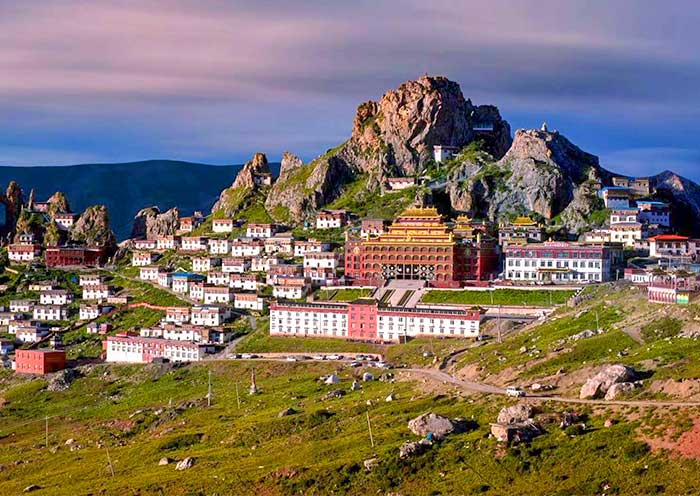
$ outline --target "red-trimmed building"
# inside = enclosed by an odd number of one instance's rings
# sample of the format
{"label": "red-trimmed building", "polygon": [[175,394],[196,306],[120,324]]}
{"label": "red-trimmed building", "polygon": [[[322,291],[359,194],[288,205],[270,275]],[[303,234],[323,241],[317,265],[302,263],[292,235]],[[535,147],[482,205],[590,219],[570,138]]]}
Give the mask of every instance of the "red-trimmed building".
{"label": "red-trimmed building", "polygon": [[106,262],[108,255],[107,250],[103,247],[50,247],[45,249],[45,262],[48,267],[65,266],[102,266]]}
{"label": "red-trimmed building", "polygon": [[481,312],[477,309],[469,310],[449,309],[438,307],[427,307],[413,308],[381,306],[375,299],[367,298],[357,300],[349,304],[333,303],[302,303],[273,301],[270,305],[270,334],[281,336],[322,337],[334,337],[343,339],[382,342],[400,342],[413,337],[423,336],[446,337],[477,337],[480,332]]}
{"label": "red-trimmed building", "polygon": [[347,239],[345,247],[345,278],[356,284],[379,286],[390,279],[424,280],[437,287],[457,287],[467,280],[489,280],[498,265],[497,244],[494,239],[480,235],[466,237],[456,234],[443,220],[435,208],[412,208],[403,212],[389,228],[387,232],[370,239]]}
{"label": "red-trimmed building", "polygon": [[66,354],[64,350],[42,349],[32,349],[26,350],[18,349],[15,353],[15,373],[45,374],[63,370],[66,366]]}

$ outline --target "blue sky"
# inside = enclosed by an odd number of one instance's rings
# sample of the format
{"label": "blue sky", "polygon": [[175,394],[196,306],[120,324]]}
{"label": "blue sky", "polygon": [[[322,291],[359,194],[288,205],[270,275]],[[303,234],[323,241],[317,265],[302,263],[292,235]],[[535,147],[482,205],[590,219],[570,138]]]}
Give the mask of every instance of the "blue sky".
{"label": "blue sky", "polygon": [[496,104],[514,129],[536,127],[545,121],[588,152],[599,155],[603,166],[635,176],[672,169],[699,182],[700,57],[696,56],[700,38],[700,7],[696,2],[600,1],[369,1],[337,2],[324,0],[283,2],[203,0],[79,1],[43,0],[26,2],[0,1],[0,165],[61,165],[84,162],[116,162],[155,158],[166,158],[226,164],[243,162],[258,150],[275,160],[287,149],[308,161],[348,137],[356,106],[424,73],[445,75],[461,84],[464,94],[477,104]]}

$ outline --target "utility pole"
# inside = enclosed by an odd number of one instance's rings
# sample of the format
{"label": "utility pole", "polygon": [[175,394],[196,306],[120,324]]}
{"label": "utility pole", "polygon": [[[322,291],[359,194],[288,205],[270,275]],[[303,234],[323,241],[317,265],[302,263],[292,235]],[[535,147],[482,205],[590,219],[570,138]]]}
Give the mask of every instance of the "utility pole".
{"label": "utility pole", "polygon": [[498,343],[500,344],[502,343],[501,324],[501,306],[499,303],[498,308],[498,318],[497,333]]}
{"label": "utility pole", "polygon": [[208,377],[208,385],[207,402],[207,406],[210,407],[211,405],[212,390],[211,381],[211,370],[209,370]]}
{"label": "utility pole", "polygon": [[367,422],[368,426],[368,430],[371,444],[371,447],[375,447],[374,443],[372,430],[369,413],[369,410],[367,410],[366,415]]}
{"label": "utility pole", "polygon": [[48,450],[49,441],[48,440],[49,431],[48,426],[48,416],[45,416],[45,446]]}
{"label": "utility pole", "polygon": [[240,402],[239,389],[238,382],[235,382],[235,390],[236,392],[237,406],[240,411]]}
{"label": "utility pole", "polygon": [[108,462],[111,473],[111,475],[114,479],[115,475],[113,466],[107,445],[105,443],[105,446]]}

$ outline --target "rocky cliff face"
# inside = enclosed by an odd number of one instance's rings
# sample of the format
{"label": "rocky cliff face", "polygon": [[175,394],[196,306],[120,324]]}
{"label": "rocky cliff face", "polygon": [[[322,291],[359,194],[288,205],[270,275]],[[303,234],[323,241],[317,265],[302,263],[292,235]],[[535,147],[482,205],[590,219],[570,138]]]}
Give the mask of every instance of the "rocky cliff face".
{"label": "rocky cliff face", "polygon": [[8,186],[4,194],[0,193],[0,203],[4,208],[5,212],[4,221],[0,226],[0,235],[7,236],[15,231],[15,226],[19,218],[23,203],[24,203],[24,196],[21,188],[15,181],[11,181]]}
{"label": "rocky cliff face", "polygon": [[379,189],[387,176],[413,176],[432,160],[434,145],[463,146],[477,139],[483,140],[487,149],[496,157],[501,157],[507,150],[511,141],[509,124],[501,118],[497,108],[492,106],[475,106],[464,97],[458,84],[443,77],[426,77],[407,82],[395,90],[387,92],[379,102],[365,102],[358,107],[350,139],[346,142],[306,165],[302,165],[290,155],[287,166],[283,163],[281,175],[267,199],[265,206],[274,218],[279,220],[298,219],[331,202],[341,194],[346,184],[361,175],[366,178],[366,186],[370,191]]}
{"label": "rocky cliff face", "polygon": [[154,206],[141,209],[135,216],[131,233],[131,238],[141,238],[154,239],[160,236],[174,235],[177,230],[179,222],[179,211],[176,207],[161,213],[159,207]]}
{"label": "rocky cliff face", "polygon": [[67,213],[71,212],[69,203],[67,197],[60,191],[53,194],[47,201],[49,205],[49,214],[52,218],[56,213]]}
{"label": "rocky cliff face", "polygon": [[252,196],[267,188],[255,182],[255,178],[261,174],[269,174],[270,170],[267,158],[264,153],[256,153],[252,159],[244,165],[237,175],[234,181],[230,187],[222,191],[218,200],[212,208],[212,213],[222,213],[227,216],[233,216],[238,211],[245,208]]}
{"label": "rocky cliff face", "polygon": [[113,247],[116,243],[116,239],[109,225],[109,218],[107,208],[102,205],[96,205],[87,208],[78,219],[71,229],[69,234],[72,241],[83,243],[92,246],[104,246]]}
{"label": "rocky cliff face", "polygon": [[679,226],[681,232],[688,235],[700,236],[700,186],[692,181],[689,180],[670,171],[665,171],[650,178],[650,182],[656,190],[658,198],[668,202],[671,206],[671,213],[673,221]]}
{"label": "rocky cliff face", "polygon": [[477,159],[469,158],[453,171],[447,187],[450,199],[454,209],[474,216],[484,216],[496,221],[501,215],[534,212],[549,220],[560,214],[565,224],[572,229],[580,228],[589,214],[600,206],[595,187],[610,174],[599,166],[598,158],[581,150],[559,133],[545,130],[518,130],[512,145],[506,154],[498,161],[490,161],[487,155],[477,155]]}

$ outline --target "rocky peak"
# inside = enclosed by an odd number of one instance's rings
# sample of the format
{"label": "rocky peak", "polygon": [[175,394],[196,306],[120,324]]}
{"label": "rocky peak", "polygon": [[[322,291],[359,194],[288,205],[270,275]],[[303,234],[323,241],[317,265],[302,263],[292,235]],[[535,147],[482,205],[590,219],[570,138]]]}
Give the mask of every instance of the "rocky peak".
{"label": "rocky peak", "polygon": [[70,206],[67,198],[64,193],[58,191],[53,194],[47,201],[49,205],[49,214],[52,216],[58,213],[70,213]]}
{"label": "rocky peak", "polygon": [[156,206],[151,206],[141,210],[135,215],[131,234],[131,238],[141,238],[154,239],[160,236],[173,235],[177,230],[179,222],[179,211],[177,207],[173,208],[161,213],[160,209]]}
{"label": "rocky peak", "polygon": [[301,159],[295,155],[289,152],[285,151],[282,157],[280,171],[280,177],[285,177],[295,170],[303,166],[303,163]]}
{"label": "rocky peak", "polygon": [[74,241],[84,243],[89,246],[104,246],[111,247],[115,245],[116,239],[110,228],[108,211],[105,205],[95,205],[87,208],[81,215],[72,227],[70,231],[70,238]]}
{"label": "rocky peak", "polygon": [[258,152],[254,155],[252,159],[246,163],[237,175],[232,185],[233,188],[244,187],[250,189],[255,188],[255,176],[259,174],[270,173],[270,169],[266,155]]}
{"label": "rocky peak", "polygon": [[[502,156],[510,144],[510,127],[501,118],[497,108],[492,106],[477,107],[464,97],[458,84],[444,77],[423,76],[417,80],[405,82],[396,89],[386,93],[379,102],[365,102],[358,107],[354,122],[350,145],[355,150],[358,157],[365,157],[365,161],[359,160],[357,165],[365,172],[373,172],[378,167],[384,168],[386,174],[412,175],[425,163],[432,158],[433,146],[438,145],[462,147],[478,137],[493,137],[487,141],[494,146],[492,153],[498,157]],[[489,132],[481,131],[483,125],[493,126],[493,130]]]}

